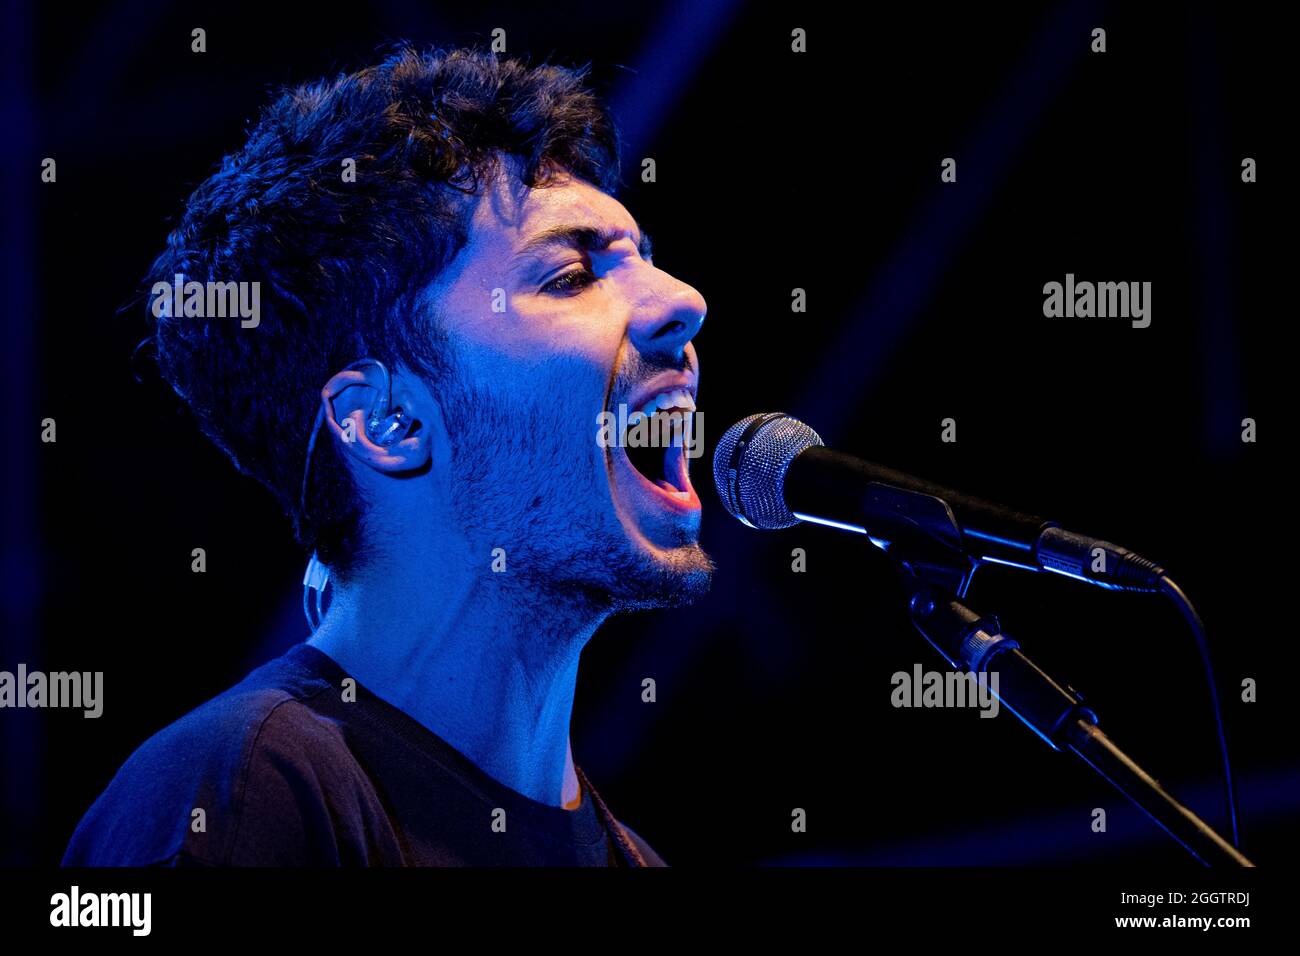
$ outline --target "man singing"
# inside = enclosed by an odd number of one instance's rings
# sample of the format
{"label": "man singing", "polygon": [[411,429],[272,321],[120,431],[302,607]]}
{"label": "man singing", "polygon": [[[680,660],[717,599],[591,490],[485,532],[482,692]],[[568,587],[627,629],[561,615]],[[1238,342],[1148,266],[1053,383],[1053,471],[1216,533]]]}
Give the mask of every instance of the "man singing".
{"label": "man singing", "polygon": [[[692,413],[700,368],[692,343],[707,309],[698,291],[653,265],[648,238],[613,193],[618,177],[617,132],[577,70],[539,66],[477,52],[400,50],[375,68],[286,92],[265,111],[244,146],[194,192],[147,281],[168,288],[149,299],[160,368],[211,439],[279,498],[304,548],[329,569],[332,600],[313,636],[151,738],[130,757],[78,826],[64,858],[65,865],[663,865],[644,840],[614,818],[573,760],[569,729],[580,652],[603,621],[616,611],[687,604],[706,592],[714,567],[697,542],[700,510],[683,445],[633,450],[598,439],[603,412]],[[221,315],[170,292],[175,283],[258,283],[256,321]]]}

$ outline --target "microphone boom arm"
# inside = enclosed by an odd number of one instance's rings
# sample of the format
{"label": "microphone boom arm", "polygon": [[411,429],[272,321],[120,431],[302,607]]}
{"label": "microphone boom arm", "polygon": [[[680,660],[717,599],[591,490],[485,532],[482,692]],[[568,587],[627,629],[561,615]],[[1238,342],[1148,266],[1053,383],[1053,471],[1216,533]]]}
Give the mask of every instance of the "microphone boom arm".
{"label": "microphone boom arm", "polygon": [[954,666],[976,674],[994,669],[999,676],[995,686],[998,699],[1053,749],[1073,752],[1150,817],[1158,825],[1203,865],[1255,866],[1243,854],[1173,796],[1097,728],[1098,716],[1082,703],[1082,695],[1051,678],[1024,654],[1016,641],[1004,635],[995,616],[980,616],[948,593],[904,567],[904,573],[911,583],[908,604],[911,620],[930,644]]}

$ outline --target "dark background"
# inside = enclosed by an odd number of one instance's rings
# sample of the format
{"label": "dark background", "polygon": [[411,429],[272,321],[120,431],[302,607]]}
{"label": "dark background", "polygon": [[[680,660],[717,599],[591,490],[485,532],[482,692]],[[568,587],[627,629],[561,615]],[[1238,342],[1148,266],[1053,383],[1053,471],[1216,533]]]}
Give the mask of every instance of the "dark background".
{"label": "dark background", "polygon": [[[1287,570],[1270,559],[1284,522],[1277,471],[1289,432],[1278,403],[1289,360],[1278,186],[1288,172],[1277,142],[1295,107],[1281,95],[1283,29],[1256,8],[1076,3],[871,7],[853,20],[843,8],[686,1],[666,4],[448,5],[111,4],[91,14],[23,2],[5,6],[3,615],[0,669],[105,671],[105,712],[0,711],[0,863],[55,864],[80,815],[141,741],[307,634],[299,606],[303,559],[272,499],[203,440],[176,401],[131,360],[144,312],[121,313],[189,191],[213,169],[275,87],[369,64],[387,42],[487,45],[493,27],[506,28],[510,54],[590,63],[626,132],[624,203],[655,237],[656,263],[702,290],[711,311],[698,341],[706,439],[753,410],[783,409],[813,424],[828,443],[1123,543],[1167,565],[1204,614],[1214,646],[1239,784],[1245,852],[1266,865],[1294,854],[1300,763],[1291,722]],[[727,518],[713,493],[707,455],[693,474],[706,506],[703,542],[721,566],[713,593],[697,607],[611,621],[585,651],[574,721],[574,753],[615,810],[673,863],[876,863],[951,864],[1178,862],[1182,852],[1076,760],[1052,752],[1009,714],[891,708],[891,673],[943,662],[906,623],[890,568],[855,537],[809,526],[763,535]],[[1084,691],[1114,738],[1214,825],[1225,826],[1210,708],[1193,641],[1174,608],[1156,598],[1093,591],[1062,579],[991,569],[978,578],[969,603],[998,614],[1035,660]],[[1153,322],[1044,319],[1042,286],[1070,272],[1085,281],[1152,281]],[[642,156],[657,159],[658,183],[639,183]],[[791,288],[807,289],[808,313],[790,315]],[[40,419],[57,419],[58,443],[40,444]],[[807,29],[809,53],[790,53],[791,28]],[[1260,183],[1240,182],[1244,156],[1258,159]],[[939,162],[957,158],[958,183],[940,184]],[[1260,703],[1240,702],[1242,678],[1258,680]],[[1108,809],[1108,833],[1090,832],[1092,807]],[[44,156],[58,159],[58,183],[39,182]],[[1108,52],[1088,52],[1094,26],[1107,28]],[[1245,416],[1260,423],[1257,445],[1239,441]],[[207,548],[207,574],[190,572],[193,547]],[[194,26],[207,29],[207,53],[189,52]],[[958,442],[940,442],[942,418],[956,418]],[[808,572],[791,573],[792,548],[807,549]],[[791,833],[792,808],[807,810],[808,833]],[[645,676],[657,679],[658,703],[640,702]]]}

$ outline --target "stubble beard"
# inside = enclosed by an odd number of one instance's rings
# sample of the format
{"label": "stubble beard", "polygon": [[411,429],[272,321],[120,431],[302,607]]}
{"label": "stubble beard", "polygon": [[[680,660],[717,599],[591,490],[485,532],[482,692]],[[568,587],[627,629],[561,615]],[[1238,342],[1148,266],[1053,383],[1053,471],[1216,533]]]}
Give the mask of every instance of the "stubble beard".
{"label": "stubble beard", "polygon": [[452,445],[453,508],[466,524],[471,540],[504,549],[508,584],[543,599],[548,596],[577,604],[599,614],[691,605],[709,591],[715,565],[691,532],[673,547],[652,554],[631,540],[609,505],[608,477],[591,466],[592,457],[572,448],[571,421],[557,419],[553,402],[545,405],[529,398],[505,400],[448,372],[436,383]]}

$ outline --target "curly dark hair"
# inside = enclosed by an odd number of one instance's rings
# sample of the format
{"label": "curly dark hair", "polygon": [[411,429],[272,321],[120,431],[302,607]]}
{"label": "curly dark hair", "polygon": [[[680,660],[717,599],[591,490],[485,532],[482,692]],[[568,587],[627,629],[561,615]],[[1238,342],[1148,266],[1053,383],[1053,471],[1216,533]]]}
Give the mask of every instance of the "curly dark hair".
{"label": "curly dark hair", "polygon": [[[332,442],[320,441],[313,457],[306,513],[300,503],[306,450],[323,383],[345,365],[365,355],[427,375],[434,381],[445,370],[435,312],[421,294],[467,242],[470,196],[502,168],[501,155],[517,156],[523,183],[543,187],[560,171],[580,176],[612,195],[619,183],[618,134],[608,113],[586,84],[588,67],[538,66],[469,49],[418,51],[404,44],[381,63],[349,75],[285,90],[261,115],[243,147],[194,191],[146,281],[260,281],[260,322],[246,329],[238,319],[158,316],[153,336],[162,375],[193,412],[203,430],[239,467],[275,493],[302,543],[345,580],[361,560],[361,524],[365,506]],[[343,181],[345,161],[355,160],[355,181]]]}

